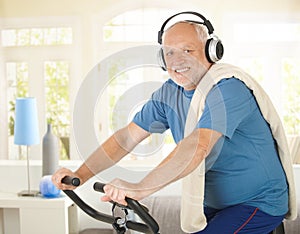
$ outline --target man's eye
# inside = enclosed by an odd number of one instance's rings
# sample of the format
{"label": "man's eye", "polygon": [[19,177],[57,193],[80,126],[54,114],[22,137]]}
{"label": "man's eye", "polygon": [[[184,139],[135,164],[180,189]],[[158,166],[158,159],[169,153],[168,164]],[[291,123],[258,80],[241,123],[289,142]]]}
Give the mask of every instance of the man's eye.
{"label": "man's eye", "polygon": [[186,50],[185,48],[184,53],[190,54],[189,53],[193,52],[193,50],[187,49]]}
{"label": "man's eye", "polygon": [[173,51],[168,51],[164,54],[166,54],[166,56],[172,56],[173,55]]}

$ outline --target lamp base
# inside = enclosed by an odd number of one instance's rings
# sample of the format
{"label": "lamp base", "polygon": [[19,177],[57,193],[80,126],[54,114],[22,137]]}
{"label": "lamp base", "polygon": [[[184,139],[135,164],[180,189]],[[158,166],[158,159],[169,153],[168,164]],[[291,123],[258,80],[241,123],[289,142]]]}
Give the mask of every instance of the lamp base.
{"label": "lamp base", "polygon": [[40,192],[38,191],[31,191],[25,190],[20,192],[19,191],[18,196],[27,197],[35,197],[39,196]]}

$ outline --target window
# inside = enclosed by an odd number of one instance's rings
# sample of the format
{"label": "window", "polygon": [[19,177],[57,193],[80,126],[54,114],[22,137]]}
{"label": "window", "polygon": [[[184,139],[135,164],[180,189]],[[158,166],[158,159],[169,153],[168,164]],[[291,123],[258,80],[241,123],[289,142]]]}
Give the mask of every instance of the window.
{"label": "window", "polygon": [[[104,97],[102,102],[98,102],[101,107],[95,109],[103,109],[106,101],[110,104],[107,110],[106,120],[100,119],[101,126],[108,125],[108,131],[111,135],[116,129],[115,123],[122,123],[123,126],[131,121],[133,116],[150,97],[155,88],[150,92],[145,91],[142,84],[148,81],[156,81],[163,82],[168,78],[168,74],[159,68],[142,67],[133,69],[125,72],[113,78],[106,88],[107,99]],[[149,8],[145,9],[140,9],[123,13],[113,18],[106,23],[103,28],[103,39],[105,43],[105,48],[114,52],[114,48],[124,48],[124,44],[134,43],[135,46],[150,43],[157,44],[157,34],[163,21],[166,20],[166,16],[173,15],[175,11],[168,9],[158,9]],[[174,148],[175,144],[169,130],[163,136],[159,134],[154,134],[143,142],[140,148],[136,149],[134,152],[123,160],[133,159],[144,160],[147,164],[147,160],[153,162],[159,162],[164,157]],[[124,99],[127,98],[128,92],[134,92],[139,101],[143,97],[144,102],[138,102],[134,108],[123,105],[122,110],[114,112],[115,107]],[[148,153],[149,148],[153,149],[156,147],[157,151]],[[128,100],[123,103],[129,103],[133,100]],[[100,132],[99,140],[106,136],[102,137]],[[147,144],[149,147],[143,147]],[[118,65],[116,63],[116,70]],[[150,147],[157,144],[152,148]]]}
{"label": "window", "polygon": [[[291,16],[287,18],[277,17],[273,15],[265,15],[261,16],[257,15],[246,14],[242,16],[240,15],[228,17],[229,21],[226,25],[232,25],[232,31],[227,30],[229,39],[225,48],[227,47],[226,51],[234,56],[230,61],[242,67],[254,77],[261,84],[272,100],[274,105],[282,119],[285,130],[288,135],[300,135],[300,123],[299,119],[300,115],[299,102],[300,98],[299,81],[299,72],[300,58],[295,48],[300,48],[300,25],[297,21],[297,16]],[[237,17],[240,22],[235,22]]]}
{"label": "window", "polygon": [[[6,133],[1,133],[0,139],[8,138],[8,142],[0,142],[0,143],[8,149],[1,151],[5,153],[0,158],[15,159],[21,159],[22,152],[20,152],[20,147],[13,144],[14,112],[15,98],[20,97],[32,96],[37,98],[40,132],[40,140],[46,132],[47,121],[53,125],[53,132],[59,137],[61,145],[60,153],[61,159],[70,159],[70,131],[72,107],[71,102],[75,94],[69,91],[72,84],[77,82],[77,75],[81,69],[73,65],[78,62],[74,55],[77,51],[77,46],[76,42],[79,38],[74,39],[74,29],[77,30],[76,21],[63,18],[52,20],[49,18],[40,18],[36,19],[20,19],[6,20],[1,31],[1,51],[6,55],[2,58],[5,72],[1,81],[7,86],[7,92],[0,94],[1,99],[6,101],[6,114],[0,109],[0,116],[7,116],[7,129]],[[30,156],[31,159],[41,159],[42,146],[41,142],[39,145],[31,147]],[[61,25],[64,22],[65,27],[55,26],[55,24]],[[70,75],[75,74],[71,82]]]}

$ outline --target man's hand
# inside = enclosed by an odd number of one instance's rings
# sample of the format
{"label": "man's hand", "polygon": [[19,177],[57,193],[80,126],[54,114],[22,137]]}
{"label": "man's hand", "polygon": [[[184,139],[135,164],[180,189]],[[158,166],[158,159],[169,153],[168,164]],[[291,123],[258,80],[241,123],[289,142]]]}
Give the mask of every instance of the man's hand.
{"label": "man's hand", "polygon": [[113,201],[126,206],[127,202],[125,201],[125,197],[128,197],[136,200],[140,200],[149,195],[152,192],[149,190],[144,190],[140,188],[138,184],[132,183],[127,182],[119,179],[114,179],[113,181],[108,184],[105,185],[103,189],[104,189],[105,195],[100,199],[105,202],[109,201]]}
{"label": "man's hand", "polygon": [[72,185],[68,185],[61,183],[61,180],[66,176],[75,177],[79,178],[81,183],[80,183],[81,185],[82,181],[81,179],[77,174],[66,168],[62,168],[58,170],[52,175],[52,181],[55,186],[59,189],[64,190],[74,190],[76,187]]}

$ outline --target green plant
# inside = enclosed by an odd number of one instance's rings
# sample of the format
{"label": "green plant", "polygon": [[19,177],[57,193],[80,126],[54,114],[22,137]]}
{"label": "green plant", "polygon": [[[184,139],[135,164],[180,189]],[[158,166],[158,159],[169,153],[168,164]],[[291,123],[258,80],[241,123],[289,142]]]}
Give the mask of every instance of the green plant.
{"label": "green plant", "polygon": [[15,102],[11,101],[9,101],[10,108],[9,109],[9,115],[10,113],[8,124],[9,132],[9,136],[13,136],[14,134],[14,123],[15,125],[14,114],[13,114],[15,111]]}

